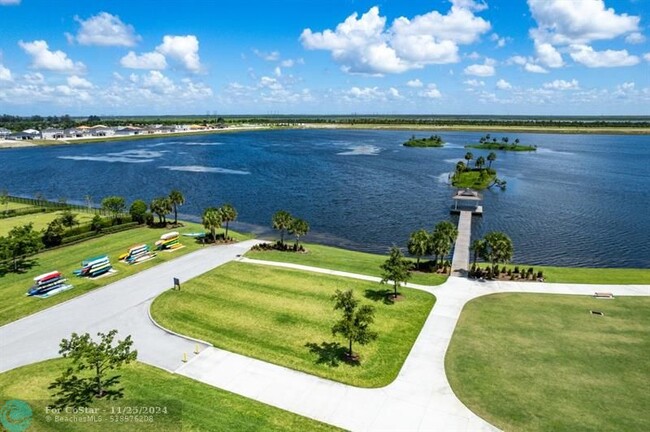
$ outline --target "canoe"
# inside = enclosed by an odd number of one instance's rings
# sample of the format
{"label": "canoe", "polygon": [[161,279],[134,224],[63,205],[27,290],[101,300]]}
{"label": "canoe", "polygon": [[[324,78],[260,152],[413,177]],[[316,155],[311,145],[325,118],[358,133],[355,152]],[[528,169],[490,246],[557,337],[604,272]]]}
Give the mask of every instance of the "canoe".
{"label": "canoe", "polygon": [[59,276],[62,274],[58,271],[53,271],[34,277],[33,280],[35,281],[44,280],[48,278],[50,278],[54,276]]}
{"label": "canoe", "polygon": [[177,237],[180,235],[178,232],[172,232],[168,233],[161,235],[160,239],[163,240],[167,240],[172,238]]}

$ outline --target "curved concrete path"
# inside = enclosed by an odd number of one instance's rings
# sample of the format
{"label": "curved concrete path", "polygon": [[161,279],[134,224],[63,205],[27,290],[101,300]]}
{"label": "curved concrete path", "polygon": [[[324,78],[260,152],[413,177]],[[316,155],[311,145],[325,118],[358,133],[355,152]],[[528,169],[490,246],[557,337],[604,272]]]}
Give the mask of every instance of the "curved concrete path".
{"label": "curved concrete path", "polygon": [[[360,389],[200,344],[200,355],[194,356],[195,341],[171,334],[155,326],[147,315],[152,299],[171,286],[173,277],[179,277],[182,282],[232,260],[324,273],[373,281],[380,278],[298,265],[251,260],[239,257],[258,241],[253,240],[232,245],[205,248],[147,270],[0,328],[0,372],[58,356],[58,342],[73,332],[95,332],[118,328],[121,335],[131,334],[139,353],[139,360],[251,398],[284,409],[351,430],[411,430],[478,431],[495,429],[464,406],[454,395],[445,376],[444,356],[462,308],[467,301],[480,296],[498,292],[526,292],[576,294],[589,295],[596,291],[609,291],[617,295],[650,295],[650,286],[619,286],[491,282],[481,283],[453,277],[440,287],[430,287],[411,284],[407,286],[435,293],[437,301],[396,380],[388,386],[378,389]],[[181,362],[184,351],[191,358],[188,363]]]}

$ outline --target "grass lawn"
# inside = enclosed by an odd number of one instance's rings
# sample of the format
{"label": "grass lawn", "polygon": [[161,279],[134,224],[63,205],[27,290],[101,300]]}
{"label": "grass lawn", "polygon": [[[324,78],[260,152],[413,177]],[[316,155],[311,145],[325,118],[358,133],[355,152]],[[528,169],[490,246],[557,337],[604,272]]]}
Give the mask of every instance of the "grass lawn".
{"label": "grass lawn", "polygon": [[[136,244],[147,243],[151,246],[164,233],[172,229],[156,229],[143,227],[112,234],[61,248],[40,253],[30,258],[34,265],[24,273],[8,273],[0,277],[0,325],[2,325],[100,287],[177,257],[202,247],[190,238],[182,237],[182,242],[186,247],[171,253],[158,253],[157,257],[141,264],[132,266],[118,261],[118,256],[128,251],[128,248]],[[55,270],[62,272],[75,287],[72,289],[45,299],[24,296],[33,283],[34,276]],[[75,277],[71,271],[80,268],[81,260],[107,253],[116,272],[113,276],[93,280]],[[185,227],[176,230],[182,233],[204,230],[200,225],[185,222]],[[230,231],[233,237],[240,238],[245,237]]]}
{"label": "grass lawn", "polygon": [[[391,383],[397,375],[435,301],[434,297],[426,292],[402,288],[405,299],[392,304],[383,303],[385,286],[375,283],[293,270],[234,262],[229,263],[184,284],[181,291],[166,291],[154,301],[151,311],[155,320],[167,328],[211,342],[217,347],[330,379],[362,387],[379,387]],[[340,312],[334,312],[331,298],[336,289],[346,290],[353,289],[357,298],[376,307],[376,319],[373,327],[380,337],[367,346],[354,345],[353,350],[361,355],[361,365],[352,365],[339,361],[348,345],[344,339],[332,336],[331,327],[340,316]]]}
{"label": "grass lawn", "polygon": [[[175,375],[141,363],[133,363],[120,370],[121,384],[125,389],[125,399],[118,401],[100,401],[90,407],[107,409],[101,423],[79,423],[46,421],[45,407],[53,400],[48,385],[58,377],[68,361],[57,359],[31,365],[0,374],[0,404],[7,400],[16,399],[25,401],[31,406],[33,413],[32,422],[29,431],[104,431],[108,430],[127,431],[175,431],[179,430],[194,431],[330,431],[339,429],[207,385],[179,375]],[[129,407],[132,400],[138,406],[168,406],[169,413],[166,422],[163,416],[156,417],[158,423],[109,423],[110,407]],[[172,400],[168,405],[159,401]]]}
{"label": "grass lawn", "polygon": [[[472,300],[465,306],[454,333],[445,361],[447,375],[456,395],[474,412],[505,431],[650,431],[650,393],[647,388],[650,362],[650,297],[621,297],[614,300],[598,300],[584,296],[521,294],[497,294]],[[591,316],[589,310],[604,311],[604,317]]]}
{"label": "grass lawn", "polygon": [[[308,253],[299,253],[275,251],[250,251],[246,254],[248,258],[281,262],[287,262],[323,268],[381,277],[381,270],[379,266],[388,258],[387,256],[353,251],[332,247],[313,244],[305,244]],[[413,273],[409,282],[424,285],[439,285],[446,281],[447,276],[429,273],[418,273]]]}
{"label": "grass lawn", "polygon": [[7,210],[13,210],[27,208],[31,208],[35,207],[29,204],[21,203],[10,201],[6,202],[8,203],[2,204],[0,206],[0,214]]}
{"label": "grass lawn", "polygon": [[[57,211],[55,212],[31,214],[0,219],[0,236],[5,235],[15,226],[21,226],[26,224],[32,222],[36,231],[46,228],[51,221],[61,216],[62,211]],[[83,212],[74,212],[77,216],[78,223],[82,224],[89,223],[95,214]],[[22,207],[26,207],[24,204]],[[2,209],[0,206],[0,212]]]}
{"label": "grass lawn", "polygon": [[[518,264],[520,270],[526,270],[532,266],[536,275],[538,271],[542,271],[546,282],[565,283],[600,284],[650,284],[650,269],[602,268],[578,268],[526,265]],[[506,265],[506,268],[514,269],[515,265]],[[482,262],[481,267],[483,268],[487,265]],[[499,268],[504,267],[500,264]]]}
{"label": "grass lawn", "polygon": [[452,186],[460,188],[470,188],[479,190],[487,188],[492,183],[496,176],[496,173],[492,169],[493,173],[486,171],[486,175],[481,179],[481,171],[465,171],[459,174],[454,174],[452,177]]}

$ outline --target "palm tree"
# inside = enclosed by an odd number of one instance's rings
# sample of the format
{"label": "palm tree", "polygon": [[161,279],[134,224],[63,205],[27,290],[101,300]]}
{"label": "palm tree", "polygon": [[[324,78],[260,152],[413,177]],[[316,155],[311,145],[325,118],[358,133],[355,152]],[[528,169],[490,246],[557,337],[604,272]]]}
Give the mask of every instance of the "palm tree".
{"label": "palm tree", "polygon": [[496,160],[497,156],[495,152],[490,152],[487,157],[488,163],[489,161],[489,167],[487,168],[491,168],[492,162]]}
{"label": "palm tree", "polygon": [[503,137],[502,140],[506,145],[508,143],[509,139],[508,137]]}
{"label": "palm tree", "polygon": [[223,223],[224,221],[226,226],[225,231],[225,239],[228,239],[229,222],[236,220],[238,214],[235,208],[230,204],[224,204],[220,209],[222,220]]}
{"label": "palm tree", "polygon": [[514,141],[515,145],[518,145],[520,141],[517,137]]}
{"label": "palm tree", "polygon": [[293,218],[289,212],[282,210],[276,212],[273,216],[272,221],[273,228],[281,232],[281,238],[280,243],[283,248],[284,246],[284,238],[285,232],[290,226],[292,222]]}
{"label": "palm tree", "polygon": [[467,152],[464,157],[465,160],[467,160],[466,166],[469,167],[469,164],[470,162],[473,158],[473,154],[471,152]]}
{"label": "palm tree", "polygon": [[152,213],[158,215],[160,224],[166,224],[166,215],[172,211],[172,205],[170,199],[167,197],[159,197],[153,199],[150,204],[150,208]]}
{"label": "palm tree", "polygon": [[221,211],[217,208],[207,208],[204,212],[202,219],[202,222],[205,228],[210,230],[213,240],[216,244],[217,239],[216,236],[216,230],[221,228],[222,220],[222,216]]}
{"label": "palm tree", "polygon": [[309,224],[303,219],[296,218],[292,220],[289,229],[290,233],[296,236],[296,241],[295,245],[297,251],[300,246],[300,237],[305,235],[309,232],[310,228]]}
{"label": "palm tree", "polygon": [[513,246],[512,241],[505,233],[493,231],[487,234],[484,238],[485,244],[485,248],[481,257],[492,264],[493,270],[497,267],[499,263],[507,263],[512,259],[513,253]]}
{"label": "palm tree", "polygon": [[451,221],[440,221],[434,228],[433,236],[434,240],[432,247],[436,255],[440,255],[441,263],[444,259],[444,257],[448,255],[458,235],[458,229]]}
{"label": "palm tree", "polygon": [[430,244],[431,252],[434,256],[434,262],[437,268],[439,260],[442,262],[451,249],[451,244],[448,237],[444,232],[438,231],[434,229],[430,237]]}
{"label": "palm tree", "polygon": [[429,233],[424,229],[420,229],[412,233],[409,240],[408,245],[408,253],[416,257],[417,263],[417,268],[421,267],[420,266],[420,257],[430,254],[431,246],[431,241]]}
{"label": "palm tree", "polygon": [[480,156],[476,159],[475,164],[476,166],[479,170],[484,166],[485,162],[485,158],[482,156]]}
{"label": "palm tree", "polygon": [[456,168],[455,169],[457,173],[460,173],[464,171],[465,169],[465,164],[461,161],[460,161],[456,164]]}
{"label": "palm tree", "polygon": [[174,216],[174,224],[177,224],[177,207],[181,206],[185,203],[185,199],[182,193],[178,190],[173,190],[170,192],[169,199],[171,204],[173,208]]}
{"label": "palm tree", "polygon": [[484,239],[478,239],[473,241],[470,247],[470,249],[473,253],[473,265],[475,265],[477,261],[478,256],[482,256],[485,252],[484,252],[486,245],[486,243]]}

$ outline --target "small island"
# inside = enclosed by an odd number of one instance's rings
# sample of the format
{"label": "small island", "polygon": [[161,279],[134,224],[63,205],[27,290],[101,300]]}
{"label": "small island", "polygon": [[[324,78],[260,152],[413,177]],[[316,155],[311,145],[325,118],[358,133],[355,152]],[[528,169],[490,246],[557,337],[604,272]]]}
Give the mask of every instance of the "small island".
{"label": "small island", "polygon": [[443,147],[444,142],[441,137],[437,135],[433,135],[427,138],[417,138],[413,134],[410,139],[402,144],[403,146],[410,147]]}
{"label": "small island", "polygon": [[517,138],[509,145],[509,137],[502,137],[499,141],[496,137],[492,137],[488,134],[479,139],[479,144],[467,145],[466,148],[471,148],[487,150],[517,151],[536,151],[538,146],[524,145],[520,144],[520,140]]}
{"label": "small island", "polygon": [[470,161],[475,158],[472,153],[468,152],[463,158],[468,162],[459,161],[456,165],[454,173],[450,175],[451,182],[454,187],[461,188],[468,188],[480,190],[497,186],[503,190],[506,188],[506,181],[498,179],[496,170],[492,168],[492,162],[496,160],[496,154],[492,152],[487,157],[488,166],[486,167],[486,160],[482,155],[475,159],[475,168],[470,168]]}

